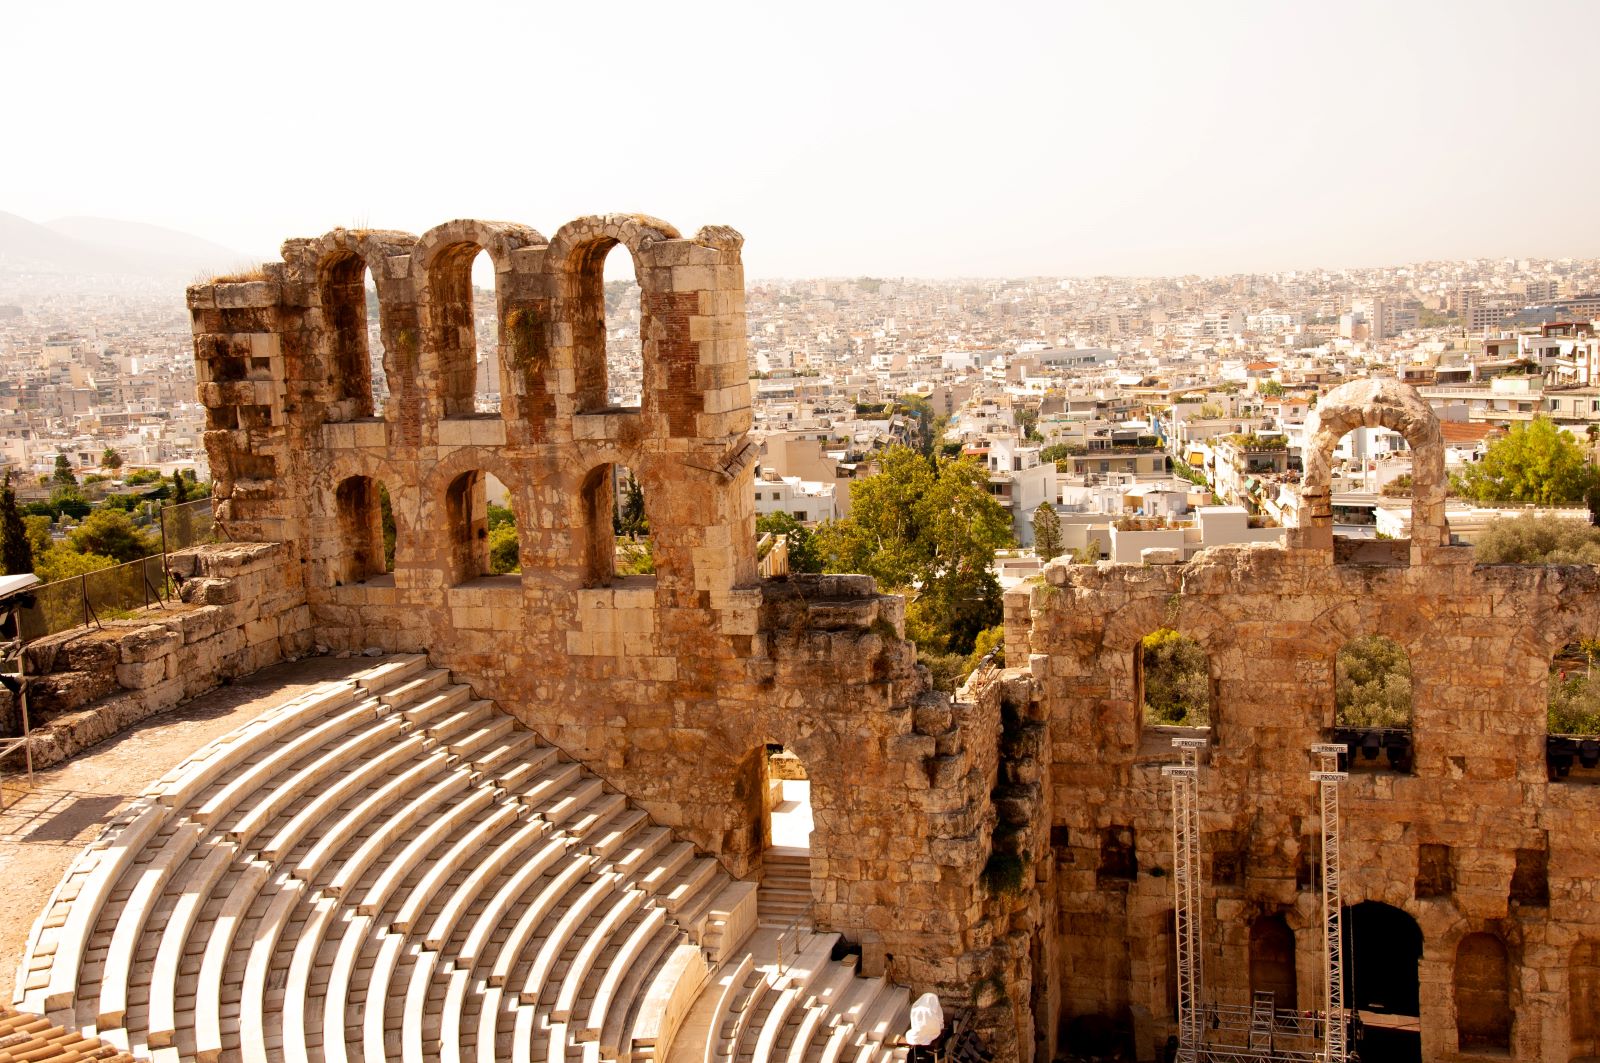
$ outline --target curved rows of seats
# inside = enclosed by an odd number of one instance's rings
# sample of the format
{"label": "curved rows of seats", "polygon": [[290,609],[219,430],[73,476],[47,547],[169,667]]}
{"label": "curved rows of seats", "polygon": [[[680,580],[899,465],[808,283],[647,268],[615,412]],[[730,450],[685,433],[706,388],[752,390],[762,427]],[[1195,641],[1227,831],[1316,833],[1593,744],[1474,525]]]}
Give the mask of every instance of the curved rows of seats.
{"label": "curved rows of seats", "polygon": [[785,959],[761,966],[748,953],[720,979],[723,983],[704,1053],[704,1063],[878,1063],[903,1060],[908,1050],[898,1042],[909,1024],[909,991],[880,978],[858,977],[854,956],[841,962],[830,959],[840,935],[802,932],[799,940],[780,949]]}
{"label": "curved rows of seats", "polygon": [[17,1006],[143,1058],[162,1060],[525,1061],[657,1058],[719,962],[754,925],[755,886],[732,879],[513,720],[417,656],[390,659],[347,682],[330,684],[268,712],[188,759],[142,794],[72,866],[34,928],[18,974]]}

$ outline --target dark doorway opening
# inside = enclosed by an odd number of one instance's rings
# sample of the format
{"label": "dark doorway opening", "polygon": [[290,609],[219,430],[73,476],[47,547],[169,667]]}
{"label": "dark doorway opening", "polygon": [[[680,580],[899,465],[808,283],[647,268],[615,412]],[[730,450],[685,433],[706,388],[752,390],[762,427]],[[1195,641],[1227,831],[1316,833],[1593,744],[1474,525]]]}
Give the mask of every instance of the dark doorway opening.
{"label": "dark doorway opening", "polygon": [[1422,954],[1423,936],[1415,920],[1402,910],[1377,902],[1364,902],[1344,909],[1346,943],[1345,992],[1347,1007],[1356,1012],[1360,1024],[1355,1038],[1363,1063],[1421,1063],[1418,966]]}

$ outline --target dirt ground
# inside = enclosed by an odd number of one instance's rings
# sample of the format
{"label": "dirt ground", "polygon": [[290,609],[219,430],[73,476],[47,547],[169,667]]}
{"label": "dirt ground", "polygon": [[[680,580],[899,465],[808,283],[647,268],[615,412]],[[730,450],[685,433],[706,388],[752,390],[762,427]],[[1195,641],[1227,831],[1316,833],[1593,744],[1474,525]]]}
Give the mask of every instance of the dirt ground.
{"label": "dirt ground", "polygon": [[150,719],[46,771],[38,772],[30,789],[22,774],[5,776],[0,817],[0,897],[0,1000],[10,1000],[19,960],[32,925],[78,852],[97,836],[103,825],[150,783],[194,751],[267,710],[319,684],[348,677],[377,663],[370,658],[313,658],[269,667]]}

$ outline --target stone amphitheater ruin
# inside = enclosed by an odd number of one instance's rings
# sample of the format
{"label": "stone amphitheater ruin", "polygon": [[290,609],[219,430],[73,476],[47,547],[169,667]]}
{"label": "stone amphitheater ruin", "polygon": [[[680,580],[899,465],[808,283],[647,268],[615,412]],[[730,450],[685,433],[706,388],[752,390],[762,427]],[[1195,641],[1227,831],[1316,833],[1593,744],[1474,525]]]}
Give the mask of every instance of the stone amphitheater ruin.
{"label": "stone amphitheater ruin", "polygon": [[[1339,793],[1349,1006],[1372,1012],[1366,1058],[1565,1060],[1600,1056],[1600,757],[1550,761],[1544,690],[1553,653],[1600,630],[1600,573],[1589,567],[1478,566],[1447,534],[1440,431],[1416,393],[1392,382],[1358,381],[1323,397],[1307,454],[1304,504],[1286,544],[1214,548],[1183,564],[1054,564],[1006,598],[1006,669],[984,668],[954,699],[931,690],[903,633],[903,603],[856,576],[761,578],[756,558],[741,236],[717,226],[686,236],[650,217],[610,215],[569,222],[548,239],[520,224],[452,220],[425,234],[344,230],[293,242],[258,275],[189,289],[218,516],[230,542],[174,554],[186,608],[34,645],[45,754],[57,757],[232,678],[315,652],[385,655],[284,702],[166,771],[77,860],[46,903],[19,964],[15,1006],[142,1058],[220,1060],[870,1060],[902,1057],[909,999],[930,991],[994,1059],[1171,1058],[1180,996],[1172,738],[1191,739],[1199,760],[1195,979],[1205,1059],[1317,1058],[1315,1014],[1326,998],[1316,744],[1352,740]],[[1402,431],[1417,455],[1413,539],[1355,548],[1332,535],[1327,457],[1339,435],[1362,423]],[[1413,727],[1400,741],[1337,730],[1334,655],[1345,640],[1388,635],[1410,654]],[[1212,670],[1210,728],[1154,727],[1142,718],[1140,638],[1168,626],[1198,640]],[[609,406],[601,262],[618,244],[630,253],[641,290],[643,385],[638,407]],[[622,467],[643,484],[657,572],[615,574],[612,471]],[[495,264],[500,411],[478,412],[471,263],[483,251]],[[775,747],[804,765],[814,821],[808,854],[773,845]],[[489,483],[503,484],[516,519],[521,573],[487,576]],[[375,286],[386,388],[375,389],[369,366],[366,278]],[[391,570],[379,511],[386,496],[395,524]],[[1240,1049],[1219,1048],[1243,1016]]]}

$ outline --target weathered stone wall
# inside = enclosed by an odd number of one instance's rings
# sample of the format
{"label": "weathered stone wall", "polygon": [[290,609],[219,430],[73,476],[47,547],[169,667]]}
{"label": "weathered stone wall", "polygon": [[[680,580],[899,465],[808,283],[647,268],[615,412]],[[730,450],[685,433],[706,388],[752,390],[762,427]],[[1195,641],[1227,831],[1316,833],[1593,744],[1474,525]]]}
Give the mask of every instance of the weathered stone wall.
{"label": "weathered stone wall", "polygon": [[[332,650],[424,651],[740,874],[758,874],[765,844],[766,743],[780,743],[800,757],[812,786],[815,921],[862,944],[863,964],[964,1006],[995,969],[992,921],[979,880],[992,843],[1000,711],[931,694],[903,632],[904,603],[857,576],[761,582],[755,564],[753,469],[740,235],[710,226],[687,238],[657,219],[614,215],[572,221],[548,240],[524,225],[451,221],[423,235],[338,230],[318,240],[293,240],[258,279],[213,282],[189,289],[220,521],[235,539],[283,542],[301,571],[317,644]],[[643,396],[637,409],[607,406],[602,260],[618,244],[631,254],[642,290]],[[475,411],[470,263],[480,249],[494,258],[500,338],[500,413]],[[630,469],[643,486],[657,572],[623,578],[613,574],[612,471]],[[517,525],[521,573],[486,577],[485,473],[505,484]],[[368,372],[363,268],[375,280],[389,399],[377,409]],[[386,487],[396,529],[393,572],[383,571],[376,485]]]}
{"label": "weathered stone wall", "polygon": [[[311,615],[289,550],[278,544],[224,544],[190,548],[167,556],[172,572],[181,579],[180,600],[166,607],[147,609],[134,619],[108,620],[98,627],[84,627],[36,640],[27,649],[29,706],[34,767],[48,767],[140,721],[224,683],[274,663],[304,655],[311,648]],[[12,755],[13,767],[22,765],[20,753]]]}
{"label": "weathered stone wall", "polygon": [[[1307,869],[1316,865],[1317,818],[1308,748],[1332,737],[1335,654],[1345,640],[1370,633],[1391,636],[1410,654],[1415,764],[1410,774],[1357,762],[1343,789],[1344,901],[1380,901],[1412,915],[1424,935],[1420,979],[1423,1059],[1458,1059],[1457,948],[1469,933],[1493,934],[1510,955],[1511,1058],[1569,1059],[1569,958],[1587,942],[1600,941],[1600,901],[1593,886],[1600,867],[1600,788],[1576,779],[1550,781],[1545,759],[1547,669],[1562,645],[1600,630],[1600,571],[1586,567],[1474,567],[1466,548],[1438,548],[1431,565],[1335,565],[1332,552],[1259,546],[1210,550],[1183,566],[1050,565],[1043,582],[1008,601],[1008,622],[1026,606],[1029,616],[1009,632],[1008,652],[1031,651],[1031,673],[1050,718],[1055,848],[1062,1025],[1086,1016],[1132,1022],[1140,1058],[1154,1058],[1170,1033],[1172,843],[1169,797],[1159,767],[1172,762],[1171,729],[1144,726],[1135,674],[1137,641],[1155,628],[1172,627],[1197,640],[1208,654],[1217,696],[1201,780],[1206,998],[1240,1006],[1250,1001],[1249,927],[1257,916],[1281,914],[1294,932],[1300,1009],[1321,1003],[1321,898]],[[1419,887],[1419,853],[1446,845],[1453,881],[1446,889]],[[1131,837],[1137,864],[1131,869],[1116,844]]]}

